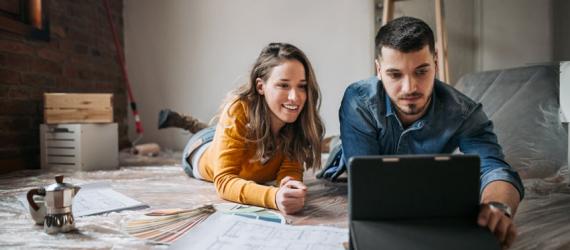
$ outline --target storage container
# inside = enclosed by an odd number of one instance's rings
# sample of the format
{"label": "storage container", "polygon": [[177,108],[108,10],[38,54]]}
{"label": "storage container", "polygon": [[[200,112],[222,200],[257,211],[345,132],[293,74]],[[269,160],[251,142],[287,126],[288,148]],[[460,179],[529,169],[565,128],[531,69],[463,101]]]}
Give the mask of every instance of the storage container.
{"label": "storage container", "polygon": [[54,124],[50,125],[40,124],[40,140],[41,168],[44,169],[58,168],[80,170],[98,170],[117,169],[119,165],[118,160],[118,128],[117,123],[108,123],[104,124]]}

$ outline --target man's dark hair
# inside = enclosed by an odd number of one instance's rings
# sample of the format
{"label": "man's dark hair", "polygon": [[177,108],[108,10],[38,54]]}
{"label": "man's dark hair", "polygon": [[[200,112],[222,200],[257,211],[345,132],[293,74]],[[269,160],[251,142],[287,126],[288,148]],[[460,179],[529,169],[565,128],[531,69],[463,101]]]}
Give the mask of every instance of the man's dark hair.
{"label": "man's dark hair", "polygon": [[417,18],[405,16],[390,21],[380,28],[375,38],[376,52],[378,57],[381,57],[381,48],[384,47],[392,48],[405,53],[419,51],[427,44],[431,53],[435,55],[435,45],[433,32],[429,26],[423,21]]}

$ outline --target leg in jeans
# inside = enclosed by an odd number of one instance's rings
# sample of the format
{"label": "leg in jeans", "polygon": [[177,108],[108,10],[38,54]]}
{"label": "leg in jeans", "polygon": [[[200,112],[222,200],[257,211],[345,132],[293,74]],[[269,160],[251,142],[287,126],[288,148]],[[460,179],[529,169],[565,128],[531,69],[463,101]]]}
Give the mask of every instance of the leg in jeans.
{"label": "leg in jeans", "polygon": [[[191,162],[191,158],[194,157],[193,153],[199,148],[203,145],[212,141],[215,133],[215,127],[209,127],[195,133],[189,140],[184,149],[182,157],[182,166],[187,175],[194,178],[193,172],[193,168],[199,166],[192,166]],[[195,157],[200,157],[199,155]]]}
{"label": "leg in jeans", "polygon": [[191,116],[182,115],[178,113],[168,109],[164,109],[159,112],[158,127],[160,129],[172,127],[182,128],[192,133],[196,133],[208,127],[208,124],[202,122],[195,118]]}

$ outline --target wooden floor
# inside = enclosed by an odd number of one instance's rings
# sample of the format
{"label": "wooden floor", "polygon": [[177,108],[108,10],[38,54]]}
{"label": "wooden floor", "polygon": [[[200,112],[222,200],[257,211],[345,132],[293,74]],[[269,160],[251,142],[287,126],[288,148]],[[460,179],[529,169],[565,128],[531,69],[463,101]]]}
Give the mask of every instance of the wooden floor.
{"label": "wooden floor", "polygon": [[[121,228],[128,219],[136,217],[152,209],[171,208],[191,208],[202,204],[226,202],[217,197],[213,184],[187,177],[179,165],[175,165],[180,154],[165,154],[162,158],[136,157],[122,154],[121,164],[125,167],[112,171],[79,172],[61,171],[43,172],[39,170],[20,171],[0,176],[0,247],[19,248],[97,249],[118,248],[137,249],[166,248],[166,246],[148,244],[125,234]],[[66,174],[66,181],[75,184],[104,181],[110,182],[115,189],[149,205],[149,209],[76,218],[77,233],[53,235],[44,234],[42,227],[34,225],[27,211],[23,210],[15,196],[35,187],[43,186],[53,183],[53,176],[60,173]],[[570,249],[570,191],[567,172],[562,172],[558,177],[542,180],[525,180],[527,191],[527,197],[520,207],[515,221],[518,226],[519,236],[512,249]],[[305,208],[300,214],[285,217],[291,224],[304,225],[328,225],[347,228],[347,183],[333,183],[315,179],[312,170],[305,174],[305,181],[309,189],[308,200]],[[131,166],[150,164],[155,166]]]}

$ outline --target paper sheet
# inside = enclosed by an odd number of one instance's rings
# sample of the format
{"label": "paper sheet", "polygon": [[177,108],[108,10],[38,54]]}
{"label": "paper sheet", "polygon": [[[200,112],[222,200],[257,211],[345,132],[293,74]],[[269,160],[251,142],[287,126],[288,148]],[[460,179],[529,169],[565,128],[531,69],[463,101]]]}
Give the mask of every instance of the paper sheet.
{"label": "paper sheet", "polygon": [[172,244],[168,249],[324,249],[344,249],[343,243],[348,241],[348,229],[323,226],[296,226],[249,219],[238,216],[224,214],[216,212],[200,224],[192,229],[185,235]]}
{"label": "paper sheet", "polygon": [[[108,182],[99,182],[97,183],[91,183],[80,185],[81,189],[74,198],[72,208],[74,216],[78,217],[83,216],[100,214],[119,211],[129,209],[136,209],[149,207],[147,205],[122,194],[114,190]],[[26,194],[18,195],[18,198],[28,211],[29,205],[26,198]]]}

